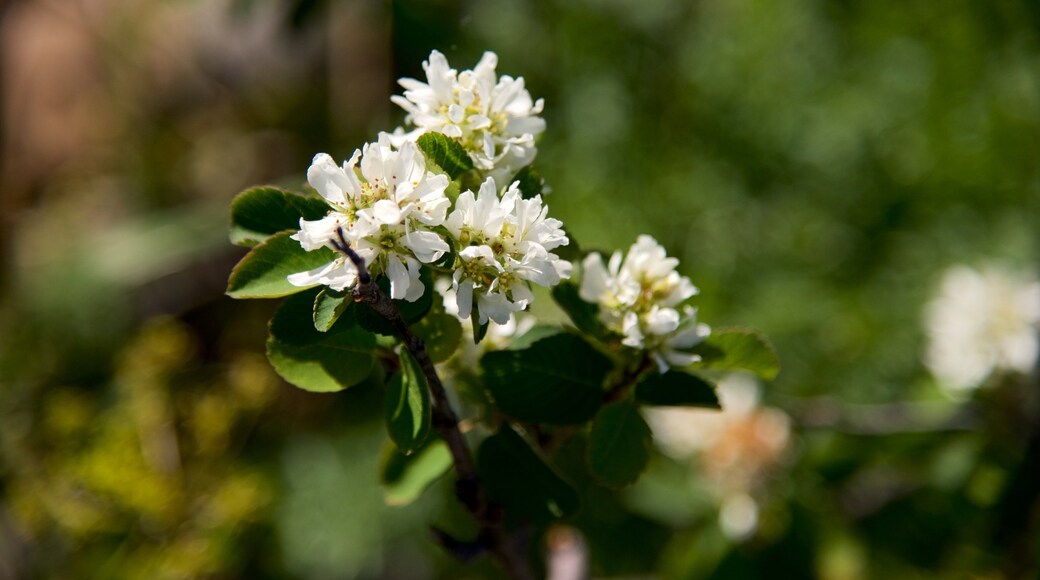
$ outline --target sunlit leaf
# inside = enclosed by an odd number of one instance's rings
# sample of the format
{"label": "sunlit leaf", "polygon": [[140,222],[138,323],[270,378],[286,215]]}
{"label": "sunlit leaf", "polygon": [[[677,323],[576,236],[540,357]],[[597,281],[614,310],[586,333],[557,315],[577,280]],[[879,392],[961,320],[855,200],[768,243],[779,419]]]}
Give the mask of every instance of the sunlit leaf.
{"label": "sunlit leaf", "polygon": [[330,262],[336,257],[332,250],[324,247],[308,252],[301,247],[299,242],[288,237],[294,232],[284,231],[270,237],[252,249],[233,269],[230,276],[226,293],[233,298],[272,298],[286,296],[300,292],[306,288],[291,285],[287,279],[289,275],[314,269]]}
{"label": "sunlit leaf", "polygon": [[455,140],[440,133],[430,132],[420,136],[417,141],[419,147],[427,158],[447,173],[450,178],[454,180],[467,171],[473,169],[473,163],[465,149]]}
{"label": "sunlit leaf", "polygon": [[321,332],[327,332],[339,318],[354,302],[353,298],[348,291],[337,292],[329,288],[324,288],[318,293],[313,306],[313,319],[315,328]]}
{"label": "sunlit leaf", "polygon": [[236,196],[231,205],[231,216],[230,239],[233,244],[244,246],[253,246],[281,231],[299,229],[300,219],[316,220],[325,216],[330,209],[323,199],[298,195],[282,189],[271,186],[261,186],[247,189]]}
{"label": "sunlit leaf", "polygon": [[270,324],[270,333],[267,343],[267,355],[276,372],[288,382],[305,390],[321,392],[332,392],[360,383],[368,377],[373,367],[374,336],[358,326],[349,310],[326,332],[320,332],[313,326],[312,313],[316,292],[312,290],[289,297],[276,312]]}
{"label": "sunlit leaf", "polygon": [[390,440],[386,445],[380,470],[385,502],[393,506],[403,506],[415,501],[430,485],[445,474],[452,467],[452,459],[449,449],[443,440],[432,437],[419,449],[410,455],[403,454]]}
{"label": "sunlit leaf", "polygon": [[766,380],[772,380],[779,373],[780,365],[776,351],[766,337],[756,330],[744,328],[721,328],[713,329],[710,337],[691,351],[701,355],[702,361],[696,365],[700,368],[751,372]]}

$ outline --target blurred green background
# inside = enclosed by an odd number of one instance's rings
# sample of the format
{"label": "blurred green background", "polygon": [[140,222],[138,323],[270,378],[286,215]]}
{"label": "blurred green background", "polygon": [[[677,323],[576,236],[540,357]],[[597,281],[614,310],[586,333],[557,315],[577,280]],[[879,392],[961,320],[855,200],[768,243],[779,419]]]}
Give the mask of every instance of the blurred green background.
{"label": "blurred green background", "polygon": [[[613,495],[581,481],[586,511],[572,524],[583,534],[593,575],[683,578],[1017,578],[1037,575],[1040,445],[1036,376],[998,375],[966,401],[945,395],[923,363],[927,340],[922,315],[948,266],[991,264],[1035,277],[1040,209],[1040,4],[1027,0],[968,1],[720,0],[355,1],[291,0],[6,0],[0,11],[0,578],[456,578],[495,575],[487,563],[460,567],[428,541],[427,524],[469,533],[444,480],[407,508],[384,507],[376,473],[383,442],[379,391],[363,385],[335,395],[306,394],[279,381],[262,355],[272,302],[237,303],[223,296],[227,273],[242,253],[226,241],[228,201],[245,186],[268,182],[299,189],[312,155],[323,150],[341,159],[402,119],[388,99],[399,76],[422,77],[421,63],[435,47],[459,70],[473,66],[485,49],[500,54],[499,74],[524,75],[533,97],[545,97],[547,126],[537,164],[553,191],[546,202],[582,246],[613,251],[651,232],[698,287],[701,319],[713,325],[753,324],[772,338],[784,363],[781,376],[763,389],[763,404],[791,417],[791,439],[755,478],[754,495],[761,511],[756,532],[739,540],[720,531],[718,493],[706,488],[707,464],[661,454],[638,486]],[[567,448],[555,460],[566,474]]]}

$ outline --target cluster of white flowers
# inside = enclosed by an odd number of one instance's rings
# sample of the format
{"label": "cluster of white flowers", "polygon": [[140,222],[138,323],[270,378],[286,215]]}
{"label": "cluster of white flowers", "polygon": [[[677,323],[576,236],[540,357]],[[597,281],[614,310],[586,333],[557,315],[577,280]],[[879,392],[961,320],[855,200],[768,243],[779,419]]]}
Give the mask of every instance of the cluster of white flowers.
{"label": "cluster of white flowers", "polygon": [[[449,182],[446,176],[426,171],[424,157],[413,142],[405,142],[398,148],[393,147],[386,135],[381,135],[379,142],[367,144],[340,167],[328,154],[317,154],[307,173],[309,183],[332,208],[324,218],[314,221],[300,220],[301,230],[293,236],[308,252],[332,244],[341,228],[346,240],[363,259],[372,275],[385,274],[390,280],[392,298],[415,301],[423,294],[424,286],[419,277],[420,264],[439,260],[449,249],[448,243],[428,227],[443,225],[450,200],[444,195]],[[353,286],[357,279],[357,270],[343,255],[315,270],[289,275],[289,282],[298,286],[326,285],[337,291]],[[360,173],[356,169],[360,158]]]}
{"label": "cluster of white flowers", "polygon": [[[454,249],[454,264],[441,264],[438,270],[450,276],[460,318],[469,318],[476,306],[480,323],[509,324],[512,313],[525,309],[533,298],[528,283],[552,286],[569,277],[573,266],[551,251],[569,243],[559,220],[546,217],[548,210],[539,196],[523,200],[516,181],[501,191],[494,175],[511,176],[535,157],[534,137],[544,129],[544,122],[537,115],[543,103],[532,103],[521,78],[495,77],[496,55],[487,52],[474,71],[457,72],[449,68],[443,55],[434,51],[425,66],[429,84],[402,78],[406,96],[393,98],[409,112],[408,120],[418,128],[409,135],[381,133],[377,142],[367,144],[340,167],[328,154],[318,154],[307,172],[308,182],[331,207],[322,220],[300,220],[300,231],[292,236],[308,251],[334,246],[341,230],[347,243],[363,259],[371,274],[389,278],[391,298],[415,301],[426,291],[420,279],[421,264],[433,264]],[[450,178],[428,171],[426,160],[415,141],[425,131],[436,131],[458,140],[470,153],[477,167],[486,178],[477,192],[463,191],[453,203],[446,194]],[[346,257],[339,256],[317,269],[288,276],[289,283],[303,287],[326,285],[337,291],[355,286],[358,272]]]}
{"label": "cluster of white flowers", "polygon": [[938,295],[927,305],[924,324],[930,341],[924,360],[943,388],[952,393],[959,393],[979,387],[995,370],[1028,373],[1035,365],[1040,347],[1040,281],[1017,277],[995,266],[989,266],[981,272],[961,265],[950,268],[944,275]]}
{"label": "cluster of white flowers", "polygon": [[599,305],[600,319],[607,328],[623,336],[622,343],[627,346],[651,352],[663,373],[671,366],[686,366],[700,360],[699,356],[686,351],[709,337],[710,327],[697,321],[697,310],[692,307],[679,305],[699,291],[688,279],[675,272],[679,260],[667,256],[665,250],[651,236],[643,235],[629,249],[627,257],[616,251],[605,266],[599,253],[589,254],[582,263],[583,276],[579,295],[585,301]]}
{"label": "cluster of white flowers", "polygon": [[407,77],[398,81],[405,90],[403,97],[396,95],[390,98],[408,113],[406,123],[414,128],[406,137],[413,140],[425,132],[438,132],[458,140],[470,155],[475,167],[502,182],[533,161],[537,153],[535,139],[545,130],[545,122],[539,116],[543,107],[543,99],[534,100],[525,88],[523,77],[496,76],[497,55],[487,51],[474,69],[459,73],[450,67],[444,55],[434,50],[423,65],[427,78],[426,83]]}
{"label": "cluster of white flowers", "polygon": [[515,181],[499,196],[493,177],[488,177],[475,197],[471,191],[462,192],[456,202],[454,210],[444,223],[459,245],[458,258],[459,266],[453,273],[452,286],[457,295],[458,315],[464,319],[470,316],[475,295],[481,324],[493,319],[497,324],[507,324],[512,313],[525,309],[533,297],[526,281],[549,287],[570,276],[572,265],[550,251],[569,242],[558,220],[547,217],[547,209],[539,196],[523,200]]}

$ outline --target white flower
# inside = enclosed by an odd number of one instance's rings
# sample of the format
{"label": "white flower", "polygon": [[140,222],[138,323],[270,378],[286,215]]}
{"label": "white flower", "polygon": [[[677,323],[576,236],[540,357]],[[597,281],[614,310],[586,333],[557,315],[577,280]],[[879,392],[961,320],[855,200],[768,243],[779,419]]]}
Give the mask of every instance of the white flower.
{"label": "white flower", "polygon": [[533,296],[526,283],[534,283],[549,287],[570,276],[571,264],[550,251],[569,242],[558,220],[547,217],[548,208],[542,204],[540,195],[528,200],[522,199],[516,181],[499,198],[494,178],[489,177],[480,187],[476,196],[470,191],[462,192],[456,201],[455,208],[445,221],[445,227],[461,245],[451,287],[457,293],[457,308],[461,318],[469,318],[475,299],[481,325],[489,320],[506,325],[512,314],[526,308]]}
{"label": "white flower", "polygon": [[600,319],[606,327],[622,336],[622,345],[649,351],[663,373],[670,366],[687,366],[699,360],[699,356],[686,352],[709,336],[711,330],[707,325],[698,323],[696,309],[688,306],[678,309],[681,303],[699,292],[688,279],[675,272],[679,260],[667,256],[665,250],[651,236],[643,235],[630,247],[627,257],[616,251],[605,266],[599,253],[589,254],[583,262],[583,277],[579,292],[581,299],[600,306]]}
{"label": "white flower", "polygon": [[1024,281],[992,265],[980,272],[966,266],[954,266],[945,273],[938,295],[928,304],[925,314],[925,324],[929,340],[925,363],[944,387],[955,393],[977,388],[995,371],[1028,373],[1035,365],[1040,344],[1040,280]]}
{"label": "white flower", "polygon": [[535,139],[545,130],[545,121],[538,116],[543,107],[543,100],[533,101],[521,77],[496,76],[497,54],[487,51],[474,69],[459,73],[450,67],[444,55],[435,50],[423,64],[427,78],[425,82],[403,77],[398,81],[405,90],[403,96],[393,95],[391,99],[408,113],[406,122],[417,128],[408,135],[411,140],[426,132],[438,132],[458,140],[469,153],[476,167],[503,181],[534,160],[536,154]]}
{"label": "white flower", "polygon": [[744,374],[726,376],[716,387],[722,410],[675,407],[644,407],[643,413],[654,435],[654,443],[666,454],[680,461],[695,460],[699,467],[696,477],[703,478],[719,503],[721,524],[726,535],[735,540],[747,539],[757,528],[757,504],[753,498],[754,493],[773,469],[783,461],[791,440],[791,421],[789,416],[779,409],[760,406],[760,389],[754,379]]}
{"label": "white flower", "polygon": [[[467,322],[462,325],[463,334],[458,349],[451,359],[451,364],[447,374],[448,378],[458,370],[474,371],[479,369],[479,360],[485,352],[508,348],[514,338],[523,335],[536,325],[536,318],[532,315],[522,312],[516,312],[503,324],[490,325],[482,341],[478,344],[474,342],[472,325]],[[435,286],[443,298],[443,306],[446,313],[459,317],[457,296],[450,279],[440,278],[435,281]]]}
{"label": "white flower", "polygon": [[[328,154],[317,154],[307,172],[309,182],[332,208],[326,217],[315,221],[300,220],[300,231],[292,236],[309,252],[323,246],[331,247],[341,227],[348,243],[364,260],[372,275],[384,274],[391,280],[391,298],[415,301],[423,294],[424,286],[419,279],[420,264],[438,260],[449,248],[441,236],[425,228],[442,225],[451,201],[445,196],[448,178],[425,171],[425,158],[414,143],[404,142],[398,147],[392,146],[388,135],[382,133],[378,142],[367,144],[340,167]],[[338,256],[334,261],[313,270],[289,275],[289,282],[298,286],[326,285],[335,290],[349,288],[356,283],[357,273],[352,263],[343,256]]]}

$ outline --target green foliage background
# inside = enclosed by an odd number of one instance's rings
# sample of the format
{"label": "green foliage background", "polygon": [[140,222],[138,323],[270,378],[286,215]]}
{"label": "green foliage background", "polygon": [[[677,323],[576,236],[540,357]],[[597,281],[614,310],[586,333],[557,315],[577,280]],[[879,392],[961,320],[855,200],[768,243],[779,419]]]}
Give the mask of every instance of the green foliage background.
{"label": "green foliage background", "polygon": [[[533,96],[545,98],[548,129],[540,144],[539,170],[552,188],[546,203],[584,247],[613,251],[650,232],[682,261],[681,270],[700,287],[700,316],[713,325],[752,324],[771,336],[784,366],[763,401],[792,415],[796,434],[787,463],[765,485],[761,532],[747,543],[731,543],[717,530],[717,507],[682,465],[657,455],[644,484],[614,493],[567,471],[568,457],[581,457],[580,441],[560,450],[556,462],[582,493],[583,511],[570,521],[584,533],[596,575],[660,573],[666,577],[944,578],[965,573],[997,578],[1037,573],[1036,493],[1011,485],[1036,465],[1024,457],[1029,432],[1036,429],[1035,382],[1011,381],[971,402],[978,413],[969,430],[946,421],[955,411],[923,366],[922,308],[949,264],[995,262],[1036,271],[1040,189],[1040,7],[1026,0],[925,2],[917,1],[602,0],[350,2],[264,0],[74,3],[23,0],[1,4],[3,128],[0,171],[0,577],[482,577],[495,572],[485,563],[460,568],[427,540],[426,521],[463,535],[473,533],[444,481],[405,508],[385,507],[376,476],[383,446],[382,393],[364,384],[333,396],[300,392],[279,381],[262,356],[272,302],[235,302],[222,295],[227,273],[242,252],[226,243],[230,197],[249,184],[268,182],[299,189],[312,154],[323,150],[340,159],[402,118],[387,100],[398,76],[421,76],[421,62],[436,47],[459,69],[472,67],[484,49],[498,52],[500,74],[523,75]],[[535,310],[560,320],[544,293]],[[885,410],[921,410],[900,424]]]}

